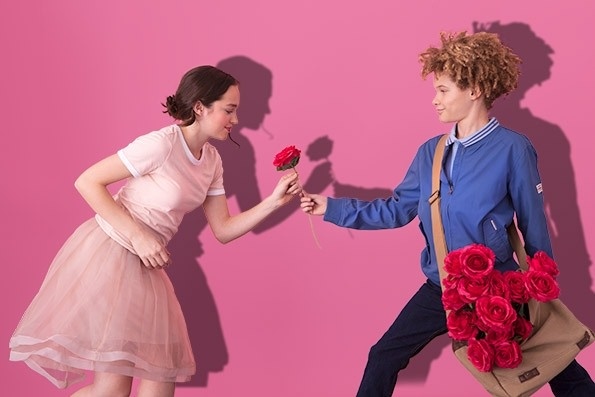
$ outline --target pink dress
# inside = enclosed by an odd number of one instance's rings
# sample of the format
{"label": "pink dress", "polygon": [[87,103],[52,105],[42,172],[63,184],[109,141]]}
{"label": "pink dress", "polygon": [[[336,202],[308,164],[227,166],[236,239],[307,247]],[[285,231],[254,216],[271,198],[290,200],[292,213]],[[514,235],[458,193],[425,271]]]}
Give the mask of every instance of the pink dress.
{"label": "pink dress", "polygon": [[[114,373],[165,382],[187,382],[196,370],[184,317],[170,281],[165,270],[148,270],[135,254],[128,240],[111,227],[105,220],[97,215],[81,225],[67,240],[54,259],[38,293],[24,314],[10,341],[10,361],[22,361],[61,388],[83,379],[85,370]],[[175,233],[184,215],[202,204],[206,195],[224,195],[222,160],[215,148],[207,142],[203,147],[200,161],[193,157],[178,126],[172,125],[140,137],[117,153],[133,176],[113,197],[133,218],[149,227],[166,244]]]}

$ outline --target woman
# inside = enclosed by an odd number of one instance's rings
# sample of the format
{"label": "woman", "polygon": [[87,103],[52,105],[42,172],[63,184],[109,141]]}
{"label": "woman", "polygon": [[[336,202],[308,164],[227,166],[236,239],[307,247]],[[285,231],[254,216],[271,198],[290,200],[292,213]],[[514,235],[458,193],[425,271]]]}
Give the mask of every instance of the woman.
{"label": "woman", "polygon": [[[540,249],[553,256],[543,204],[542,187],[537,166],[537,155],[531,143],[526,137],[503,126],[488,114],[495,100],[517,88],[520,59],[493,34],[480,32],[469,35],[462,33],[452,35],[442,34],[442,48],[430,47],[420,55],[422,78],[432,74],[436,94],[432,101],[441,122],[454,123],[446,144],[442,178],[446,191],[441,197],[441,212],[448,250],[454,250],[473,243],[481,243],[491,248],[496,254],[496,268],[501,271],[517,269],[505,229],[516,216],[530,256]],[[421,256],[421,268],[428,280],[411,299],[387,331],[371,349],[357,397],[386,397],[392,395],[399,373],[417,353],[435,337],[447,332],[445,312],[441,300],[440,280],[434,252],[430,214],[431,176],[433,154],[440,135],[424,143],[419,149],[402,182],[395,188],[391,197],[369,201],[308,195],[300,200],[304,212],[324,216],[324,220],[343,227],[362,229],[381,229],[402,227],[418,216],[426,244]],[[587,372],[574,360],[569,366],[549,383],[555,396],[595,396],[595,385]]]}
{"label": "woman", "polygon": [[[212,66],[201,66],[188,71],[183,77],[175,94],[166,99],[166,112],[180,122],[139,137],[123,149],[91,166],[76,181],[75,186],[96,214],[77,229],[57,254],[39,291],[20,322],[10,342],[11,360],[24,362],[61,388],[82,379],[84,370],[95,370],[94,383],[79,390],[72,396],[129,396],[133,377],[140,377],[139,396],[173,396],[175,382],[188,381],[196,369],[183,315],[169,279],[164,270],[171,263],[167,243],[176,232],[184,214],[202,205],[213,233],[220,242],[226,243],[246,233],[301,191],[295,173],[289,173],[281,177],[272,194],[250,209],[233,216],[229,214],[223,183],[223,169],[220,156],[209,139],[226,140],[237,122],[237,111],[240,101],[239,83],[230,75]],[[112,197],[106,186],[125,179],[125,185]]]}

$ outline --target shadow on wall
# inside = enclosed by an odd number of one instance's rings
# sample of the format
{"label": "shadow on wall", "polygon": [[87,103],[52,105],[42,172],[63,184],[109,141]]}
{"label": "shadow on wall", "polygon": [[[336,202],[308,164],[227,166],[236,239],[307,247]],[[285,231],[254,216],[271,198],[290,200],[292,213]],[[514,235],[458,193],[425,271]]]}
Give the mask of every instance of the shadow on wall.
{"label": "shadow on wall", "polygon": [[474,23],[474,29],[497,33],[503,42],[514,50],[523,60],[521,67],[522,73],[518,88],[495,107],[494,115],[507,126],[526,135],[533,143],[538,153],[540,174],[543,182],[545,204],[555,259],[561,270],[558,278],[564,303],[571,308],[578,318],[591,327],[595,326],[595,313],[590,306],[583,303],[595,301],[591,287],[592,281],[589,270],[591,263],[585,240],[584,232],[577,200],[577,190],[571,156],[571,146],[564,131],[556,124],[533,115],[530,109],[521,107],[521,102],[527,91],[550,78],[553,61],[551,57],[554,51],[546,42],[535,34],[527,24],[519,23],[502,24],[495,22],[485,25]]}
{"label": "shadow on wall", "polygon": [[[530,89],[548,80],[551,75],[553,49],[541,38],[534,33],[529,25],[519,22],[507,24],[496,22],[485,24],[473,22],[473,31],[485,31],[498,34],[501,40],[522,58],[523,62],[521,66],[522,72],[518,88],[505,98],[501,98],[495,103],[493,114],[505,126],[526,135],[533,142],[538,154],[540,172],[544,188],[544,197],[555,258],[561,270],[558,280],[562,291],[561,298],[583,322],[590,326],[595,326],[595,314],[589,305],[580,304],[595,299],[591,290],[592,281],[589,269],[591,262],[586,246],[584,233],[577,201],[577,192],[570,152],[570,143],[561,128],[551,122],[534,116],[530,109],[521,107],[521,101]],[[432,342],[430,346],[413,359],[407,369],[402,372],[402,381],[421,382],[425,380],[432,361],[440,355],[443,348],[450,344],[448,337],[444,336]]]}
{"label": "shadow on wall", "polygon": [[[199,238],[207,223],[201,207],[185,216],[177,233],[171,241],[169,247],[174,265],[167,269],[185,316],[197,367],[197,372],[190,382],[178,383],[178,387],[207,387],[210,373],[222,371],[229,361],[229,355],[223,334],[216,302],[199,260],[204,252]],[[263,200],[256,177],[256,161],[254,148],[244,132],[247,128],[256,133],[263,132],[274,138],[262,125],[266,115],[270,113],[269,102],[272,92],[272,73],[268,68],[245,56],[234,56],[221,61],[215,66],[231,74],[239,80],[243,100],[238,112],[239,123],[232,132],[232,137],[239,147],[229,140],[221,142],[213,142],[223,159],[225,188],[228,200],[234,197],[243,212]],[[335,181],[332,175],[332,165],[328,158],[332,151],[332,142],[326,135],[313,140],[306,150],[307,157],[314,162],[321,161],[313,170],[303,186],[305,191],[312,193],[320,193],[329,186],[333,186],[336,195],[367,199],[390,196],[391,189],[368,189]],[[299,200],[293,200],[256,227],[252,232],[261,233],[272,228],[287,218],[299,208]]]}

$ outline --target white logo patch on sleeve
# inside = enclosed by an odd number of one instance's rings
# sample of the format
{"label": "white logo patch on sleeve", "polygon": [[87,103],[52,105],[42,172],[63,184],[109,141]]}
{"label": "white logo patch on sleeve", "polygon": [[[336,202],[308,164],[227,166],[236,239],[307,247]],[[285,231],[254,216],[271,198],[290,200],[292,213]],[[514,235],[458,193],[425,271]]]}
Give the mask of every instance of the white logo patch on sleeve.
{"label": "white logo patch on sleeve", "polygon": [[536,185],[536,189],[538,194],[541,194],[543,190],[542,183],[540,183]]}

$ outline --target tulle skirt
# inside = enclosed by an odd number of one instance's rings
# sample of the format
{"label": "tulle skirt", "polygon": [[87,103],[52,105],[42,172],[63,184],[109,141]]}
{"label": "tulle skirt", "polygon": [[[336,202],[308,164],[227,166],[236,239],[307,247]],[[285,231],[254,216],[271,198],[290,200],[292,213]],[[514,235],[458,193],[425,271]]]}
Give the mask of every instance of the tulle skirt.
{"label": "tulle skirt", "polygon": [[23,361],[31,368],[47,378],[58,387],[63,388],[82,379],[86,370],[113,373],[165,382],[187,382],[195,372],[195,365],[184,318],[170,281],[164,270],[149,270],[142,265],[139,258],[106,235],[93,218],[79,227],[61,248],[51,265],[40,289],[23,316],[10,341],[10,361]]}

